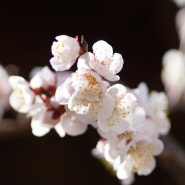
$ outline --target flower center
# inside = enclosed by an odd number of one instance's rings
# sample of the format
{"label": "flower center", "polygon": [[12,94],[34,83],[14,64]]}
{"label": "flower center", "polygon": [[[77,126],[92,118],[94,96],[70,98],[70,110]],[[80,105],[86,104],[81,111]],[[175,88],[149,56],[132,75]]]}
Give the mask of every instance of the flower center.
{"label": "flower center", "polygon": [[94,85],[98,83],[97,82],[96,79],[92,76],[87,76],[87,79],[90,85]]}

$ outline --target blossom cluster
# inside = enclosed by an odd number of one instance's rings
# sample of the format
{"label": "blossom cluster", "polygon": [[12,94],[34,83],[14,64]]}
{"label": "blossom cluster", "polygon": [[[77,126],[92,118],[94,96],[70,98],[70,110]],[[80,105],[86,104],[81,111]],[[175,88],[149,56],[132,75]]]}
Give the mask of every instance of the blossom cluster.
{"label": "blossom cluster", "polygon": [[[103,40],[96,41],[92,47],[92,51],[89,51],[88,44],[82,35],[82,38],[76,37],[71,37],[67,35],[57,36],[51,47],[51,51],[53,56],[49,61],[51,65],[52,69],[47,66],[36,69],[29,80],[20,76],[12,75],[9,79],[12,90],[9,100],[12,107],[18,112],[27,114],[31,119],[31,123],[32,133],[36,136],[43,136],[53,129],[62,137],[66,135],[77,136],[86,132],[88,126],[92,126],[99,133],[100,139],[92,152],[95,157],[106,162],[113,170],[118,179],[124,183],[131,184],[134,180],[134,175],[148,175],[153,171],[156,165],[155,156],[159,155],[163,151],[164,145],[159,136],[168,134],[170,127],[170,121],[168,117],[168,100],[165,93],[154,91],[150,92],[145,82],[141,82],[136,89],[132,89],[124,85],[120,81],[119,72],[123,69],[124,61],[122,55],[113,51],[112,46]],[[74,64],[76,67],[75,71],[70,70]]]}

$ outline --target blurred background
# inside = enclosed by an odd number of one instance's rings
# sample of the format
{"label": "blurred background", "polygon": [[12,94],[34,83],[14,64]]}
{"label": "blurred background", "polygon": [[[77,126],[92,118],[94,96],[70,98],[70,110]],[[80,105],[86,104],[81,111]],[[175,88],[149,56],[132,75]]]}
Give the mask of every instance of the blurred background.
{"label": "blurred background", "polygon": [[[80,0],[76,1],[68,0],[62,1],[45,1],[42,3],[34,3],[33,1],[8,3],[0,5],[0,63],[5,66],[12,64],[16,65],[19,70],[19,75],[28,78],[29,73],[34,66],[50,66],[49,61],[51,57],[51,46],[56,36],[64,34],[74,37],[84,35],[89,45],[89,51],[95,42],[101,39],[106,41],[113,47],[114,51],[122,54],[125,63],[123,69],[120,73],[121,80],[131,88],[135,88],[141,81],[145,81],[151,90],[163,91],[164,89],[161,79],[161,71],[162,67],[161,60],[164,53],[171,48],[178,48],[179,42],[175,24],[175,16],[178,9],[174,2],[167,0],[123,0],[105,1],[98,0],[90,1]],[[100,162],[91,155],[91,151],[95,146],[99,138],[96,132],[91,127],[83,136],[61,138],[53,131],[46,135],[40,138],[32,135],[29,125],[21,131],[11,132],[0,135],[0,185],[61,185],[65,184],[70,185],[95,185],[93,184],[120,185],[119,181],[108,172]],[[151,175],[144,177],[136,176],[136,182],[132,185],[159,184],[177,185],[177,182],[168,173],[161,164],[157,164],[156,168]],[[170,117],[172,126],[171,134],[185,147],[184,127],[185,114],[182,110],[170,113]]]}

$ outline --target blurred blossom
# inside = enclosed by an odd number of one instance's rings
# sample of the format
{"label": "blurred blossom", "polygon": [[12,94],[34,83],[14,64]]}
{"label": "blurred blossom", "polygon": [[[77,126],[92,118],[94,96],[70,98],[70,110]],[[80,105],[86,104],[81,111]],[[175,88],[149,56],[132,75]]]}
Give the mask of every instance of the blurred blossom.
{"label": "blurred blossom", "polygon": [[2,118],[5,112],[5,111],[9,109],[9,97],[11,92],[11,88],[9,82],[9,75],[4,66],[0,65],[0,118]]}
{"label": "blurred blossom", "polygon": [[9,82],[11,86],[12,90],[12,92],[9,99],[10,105],[17,111],[21,113],[28,113],[31,109],[35,96],[33,92],[31,90],[29,86],[29,84],[23,77],[17,76],[10,76],[9,78]]}
{"label": "blurred blossom", "polygon": [[176,15],[176,20],[177,32],[179,36],[179,43],[180,41],[179,49],[184,52],[185,52],[185,8],[183,8],[179,10]]}
{"label": "blurred blossom", "polygon": [[185,0],[173,0],[175,4],[179,7],[184,7],[185,5]]}
{"label": "blurred blossom", "polygon": [[169,99],[169,105],[171,109],[172,110],[179,108],[184,107],[185,103],[185,9],[184,4],[185,6],[185,2],[184,0],[178,1],[179,0],[175,1],[179,6],[179,11],[177,12],[175,21],[177,28],[177,32],[179,36],[179,48],[175,49],[175,48],[170,49],[163,54],[162,61],[161,79],[165,89],[167,95]]}
{"label": "blurred blossom", "polygon": [[162,60],[162,70],[161,75],[162,81],[164,85],[169,101],[171,107],[177,106],[177,104],[182,103],[181,100],[184,95],[185,91],[185,55],[182,51],[175,49],[171,49],[164,54]]}

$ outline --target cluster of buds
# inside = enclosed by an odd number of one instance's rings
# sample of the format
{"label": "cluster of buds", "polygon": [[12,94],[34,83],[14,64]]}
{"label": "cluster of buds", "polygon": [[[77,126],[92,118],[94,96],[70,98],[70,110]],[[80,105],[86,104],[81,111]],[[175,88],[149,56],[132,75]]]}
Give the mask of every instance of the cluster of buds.
{"label": "cluster of buds", "polygon": [[[143,175],[147,175],[151,173],[156,165],[155,156],[159,155],[163,151],[164,145],[160,138],[161,135],[169,134],[170,126],[170,122],[168,116],[168,100],[165,93],[154,91],[150,92],[145,82],[141,82],[136,89],[132,89],[120,83],[120,78],[118,74],[123,69],[124,61],[122,55],[118,53],[114,53],[112,46],[102,39],[93,44],[91,53],[88,49],[88,44],[83,36],[74,38],[66,35],[61,35],[56,37],[56,41],[53,42],[51,49],[53,57],[49,61],[51,65],[52,69],[46,66],[39,68],[34,72],[29,80],[24,79],[23,77],[14,75],[8,79],[12,88],[12,92],[9,99],[12,107],[18,112],[27,114],[31,119],[31,123],[32,133],[36,136],[43,136],[53,129],[62,137],[66,135],[77,136],[86,132],[89,125],[96,129],[100,139],[92,150],[93,155],[104,162],[109,166],[111,166],[115,174],[120,181],[126,184],[131,184],[134,180],[134,174]],[[71,67],[76,64],[76,70],[72,72]]]}

